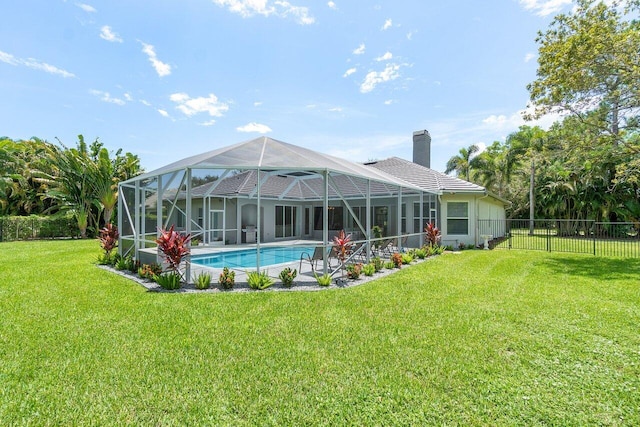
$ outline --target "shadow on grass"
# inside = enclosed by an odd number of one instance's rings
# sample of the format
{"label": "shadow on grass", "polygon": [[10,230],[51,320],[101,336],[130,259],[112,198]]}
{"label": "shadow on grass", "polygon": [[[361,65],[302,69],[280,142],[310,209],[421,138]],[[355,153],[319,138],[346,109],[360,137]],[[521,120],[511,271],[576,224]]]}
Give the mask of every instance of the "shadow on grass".
{"label": "shadow on grass", "polygon": [[559,274],[568,274],[578,276],[587,277],[602,281],[613,280],[637,280],[640,276],[640,259],[632,259],[593,257],[586,256],[582,257],[572,257],[558,254],[549,258],[545,262],[550,269],[554,270]]}

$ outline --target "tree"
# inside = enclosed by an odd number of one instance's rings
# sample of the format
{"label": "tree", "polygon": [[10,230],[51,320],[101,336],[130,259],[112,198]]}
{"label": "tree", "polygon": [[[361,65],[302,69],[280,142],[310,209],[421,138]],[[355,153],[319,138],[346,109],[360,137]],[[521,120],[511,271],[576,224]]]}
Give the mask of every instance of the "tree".
{"label": "tree", "polygon": [[471,169],[475,166],[476,162],[474,162],[474,155],[479,151],[479,147],[475,144],[468,147],[459,149],[459,154],[451,157],[447,163],[445,173],[448,174],[454,171],[456,172],[456,176],[463,177],[468,181],[470,181],[471,173]]}
{"label": "tree", "polygon": [[[637,110],[640,104],[640,22],[628,18],[640,9],[637,1],[627,2],[627,7],[623,10],[620,0],[614,0],[608,5],[601,1],[589,0],[578,0],[573,13],[557,15],[546,32],[539,32],[536,41],[539,45],[537,79],[528,86],[531,100],[536,108],[532,117],[538,117],[552,111],[567,113],[578,117],[608,136],[613,144],[618,144],[621,130],[638,130]],[[586,116],[595,111],[599,111],[596,115]]]}
{"label": "tree", "polygon": [[6,138],[0,140],[0,214],[17,215],[39,214],[49,206],[44,196],[47,188],[46,181],[41,178],[51,171],[47,155],[46,142],[34,137],[29,140],[13,140]]}
{"label": "tree", "polygon": [[528,86],[535,111],[529,118],[539,117],[549,112],[560,112],[568,114],[564,121],[552,127],[551,138],[557,146],[548,148],[547,169],[540,174],[540,184],[536,191],[544,202],[543,211],[547,214],[563,212],[561,204],[573,211],[564,213],[571,218],[589,218],[615,221],[620,219],[637,220],[640,194],[638,187],[640,145],[636,136],[640,130],[640,22],[635,19],[640,11],[640,0],[615,0],[607,2],[592,0],[578,0],[572,13],[556,15],[548,30],[538,33],[539,53],[538,78]]}
{"label": "tree", "polygon": [[80,233],[83,238],[87,236],[87,229],[91,220],[91,209],[96,201],[92,194],[91,180],[94,175],[94,165],[90,160],[86,150],[86,145],[81,141],[77,148],[69,149],[65,147],[61,149],[55,146],[50,145],[50,159],[55,169],[54,174],[50,177],[51,187],[48,193],[48,197],[56,201],[55,210],[66,211],[71,211],[75,216]]}
{"label": "tree", "polygon": [[121,155],[121,150],[117,151],[115,158],[111,159],[108,151],[97,139],[87,147],[83,135],[78,135],[77,148],[68,148],[60,141],[60,148],[50,144],[49,150],[50,160],[55,169],[54,173],[50,176],[51,187],[47,193],[48,197],[58,202],[53,209],[71,211],[76,217],[82,238],[86,236],[87,229],[91,227],[96,231],[100,225],[100,216],[102,212],[104,225],[109,224],[117,202],[117,184],[122,178],[127,179],[140,173],[139,158],[129,153]]}

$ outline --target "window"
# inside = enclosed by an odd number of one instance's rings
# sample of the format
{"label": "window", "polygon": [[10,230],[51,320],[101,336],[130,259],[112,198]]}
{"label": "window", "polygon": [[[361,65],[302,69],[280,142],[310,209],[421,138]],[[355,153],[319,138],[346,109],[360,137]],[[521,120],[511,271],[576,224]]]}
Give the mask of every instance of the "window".
{"label": "window", "polygon": [[437,226],[436,207],[436,203],[434,199],[430,201],[424,201],[423,204],[422,221],[420,215],[420,202],[414,202],[413,207],[413,233],[423,232],[425,227],[426,227],[427,223],[432,223]]}
{"label": "window", "polygon": [[[353,206],[352,209],[355,215],[362,225],[364,227],[366,227],[366,207],[358,206]],[[347,214],[347,230],[360,230],[356,222],[353,217],[349,214]]]}
{"label": "window", "polygon": [[447,207],[447,235],[468,235],[468,202],[448,202]]}
{"label": "window", "polygon": [[291,237],[295,236],[296,212],[296,207],[292,206],[288,206],[276,205],[276,211],[275,226],[276,224],[275,237],[278,238],[282,238]]}
{"label": "window", "polygon": [[[344,228],[343,219],[343,206],[328,206],[328,225],[330,230],[340,230]],[[323,208],[318,206],[314,210],[314,230],[323,230]]]}
{"label": "window", "polygon": [[407,214],[407,207],[405,202],[401,206],[401,233],[406,233],[407,231],[407,218],[406,220]]}
{"label": "window", "polygon": [[178,209],[177,208],[176,219],[176,227],[181,229],[185,227],[185,218],[186,214],[185,214],[181,211]]}

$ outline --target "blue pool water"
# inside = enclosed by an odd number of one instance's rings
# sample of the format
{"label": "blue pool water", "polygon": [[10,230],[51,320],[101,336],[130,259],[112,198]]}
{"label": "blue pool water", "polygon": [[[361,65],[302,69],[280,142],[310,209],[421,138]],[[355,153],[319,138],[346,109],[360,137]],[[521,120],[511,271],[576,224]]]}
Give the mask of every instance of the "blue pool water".
{"label": "blue pool water", "polygon": [[[244,250],[230,251],[212,254],[192,256],[191,261],[195,264],[213,268],[221,268],[225,267],[234,268],[256,268],[257,254],[255,249],[242,249]],[[277,264],[293,262],[299,261],[303,253],[307,253],[311,256],[314,251],[314,247],[265,247],[260,249],[260,263],[261,267]]]}

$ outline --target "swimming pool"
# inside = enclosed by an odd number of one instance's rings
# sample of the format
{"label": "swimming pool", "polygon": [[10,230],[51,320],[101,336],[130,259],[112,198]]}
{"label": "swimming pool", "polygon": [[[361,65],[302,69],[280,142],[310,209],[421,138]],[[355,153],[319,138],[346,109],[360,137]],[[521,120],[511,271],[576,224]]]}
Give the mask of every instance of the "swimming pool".
{"label": "swimming pool", "polygon": [[[213,268],[221,268],[225,267],[234,268],[256,268],[257,254],[256,249],[243,249],[212,254],[192,256],[191,263]],[[314,251],[314,247],[292,246],[294,247],[264,247],[260,249],[260,263],[261,267],[279,264],[299,261],[303,253],[307,253],[311,256]]]}

